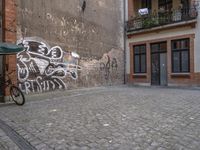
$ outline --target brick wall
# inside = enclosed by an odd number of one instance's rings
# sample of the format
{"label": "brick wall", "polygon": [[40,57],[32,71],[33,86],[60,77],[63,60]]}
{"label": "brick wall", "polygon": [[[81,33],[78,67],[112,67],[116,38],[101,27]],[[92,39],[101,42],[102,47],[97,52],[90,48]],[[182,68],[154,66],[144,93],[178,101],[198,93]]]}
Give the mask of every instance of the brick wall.
{"label": "brick wall", "polygon": [[135,1],[132,0],[128,0],[128,19],[129,19],[133,16],[134,12],[134,6],[133,2]]}
{"label": "brick wall", "polygon": [[[14,0],[5,0],[4,3],[5,3],[4,6],[5,6],[4,21],[3,29],[4,33],[3,37],[3,41],[11,43],[16,43],[16,1]],[[10,55],[5,57],[5,63],[4,61],[5,67],[4,69],[8,72],[12,72],[10,71],[16,70],[16,55]],[[16,72],[14,72],[11,76],[13,81],[15,82],[17,78],[16,77]],[[7,95],[9,94],[8,90],[7,88],[5,94]]]}

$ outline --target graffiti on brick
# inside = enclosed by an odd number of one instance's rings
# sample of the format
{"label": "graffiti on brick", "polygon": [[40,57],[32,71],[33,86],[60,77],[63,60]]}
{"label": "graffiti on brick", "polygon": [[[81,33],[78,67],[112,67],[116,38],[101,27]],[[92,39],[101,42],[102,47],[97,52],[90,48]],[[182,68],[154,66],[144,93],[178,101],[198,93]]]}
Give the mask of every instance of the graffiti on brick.
{"label": "graffiti on brick", "polygon": [[64,79],[68,77],[71,79],[76,80],[78,77],[78,73],[81,69],[81,68],[78,64],[80,58],[78,54],[74,52],[64,51],[58,46],[51,47],[43,40],[39,40],[35,38],[26,38],[19,41],[18,42],[19,45],[23,45],[25,47],[25,51],[22,52],[17,54],[18,63],[17,64],[18,74],[19,86],[21,90],[27,93],[34,92],[41,92],[59,89],[66,89],[67,85],[64,81]]}
{"label": "graffiti on brick", "polygon": [[107,60],[105,61],[107,62],[100,62],[100,70],[104,75],[105,79],[108,80],[110,76],[110,75],[112,72],[116,72],[118,67],[117,60],[118,59],[114,58],[111,59],[109,55],[106,55]]}

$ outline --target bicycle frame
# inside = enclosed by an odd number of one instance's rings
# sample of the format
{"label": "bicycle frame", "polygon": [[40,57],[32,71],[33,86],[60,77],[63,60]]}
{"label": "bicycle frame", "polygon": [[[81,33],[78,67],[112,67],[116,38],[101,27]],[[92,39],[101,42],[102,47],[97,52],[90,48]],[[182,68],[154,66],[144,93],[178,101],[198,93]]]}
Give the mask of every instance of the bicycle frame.
{"label": "bicycle frame", "polygon": [[12,81],[9,75],[13,73],[15,71],[13,71],[9,73],[6,73],[6,79],[4,76],[0,77],[1,82],[0,86],[3,90],[4,89],[12,85],[13,85]]}
{"label": "bicycle frame", "polygon": [[24,105],[25,101],[25,98],[23,93],[18,87],[13,84],[11,79],[9,75],[13,73],[15,71],[13,71],[9,73],[6,73],[6,78],[2,77],[0,78],[2,82],[2,87],[3,91],[6,87],[9,87],[10,96],[13,101],[18,105]]}

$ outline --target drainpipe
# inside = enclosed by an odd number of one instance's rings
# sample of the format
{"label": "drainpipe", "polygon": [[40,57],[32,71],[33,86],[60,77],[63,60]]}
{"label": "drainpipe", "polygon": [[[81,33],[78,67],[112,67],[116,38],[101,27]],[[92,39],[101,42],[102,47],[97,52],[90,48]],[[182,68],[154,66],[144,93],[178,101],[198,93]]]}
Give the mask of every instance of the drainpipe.
{"label": "drainpipe", "polygon": [[124,0],[123,3],[123,7],[124,11],[123,9],[124,16],[123,19],[124,17],[123,23],[124,37],[124,84],[126,84],[126,47],[127,49],[126,42],[127,37],[126,34],[126,0]]}

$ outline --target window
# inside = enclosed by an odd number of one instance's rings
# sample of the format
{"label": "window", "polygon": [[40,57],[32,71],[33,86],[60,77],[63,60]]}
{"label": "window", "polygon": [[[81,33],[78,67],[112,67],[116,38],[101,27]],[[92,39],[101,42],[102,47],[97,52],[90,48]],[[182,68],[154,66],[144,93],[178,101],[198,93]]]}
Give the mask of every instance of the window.
{"label": "window", "polygon": [[149,8],[147,9],[151,10],[151,0],[142,0],[141,2],[142,8]]}
{"label": "window", "polygon": [[183,39],[179,40],[176,40],[172,41],[172,72],[175,73],[179,73],[190,72],[190,68],[189,65],[190,67],[189,52],[190,47],[189,44],[189,39]]}
{"label": "window", "polygon": [[159,6],[159,8],[160,10],[171,11],[172,7],[172,0],[159,0],[159,4],[158,2]]}
{"label": "window", "polygon": [[134,46],[134,73],[146,73],[146,46],[144,45],[136,45],[138,46]]}
{"label": "window", "polygon": [[167,50],[167,46],[166,42],[159,42],[161,43],[157,43],[151,44],[151,53],[160,53],[168,51]]}
{"label": "window", "polygon": [[181,0],[182,9],[189,9],[190,5],[189,0]]}

